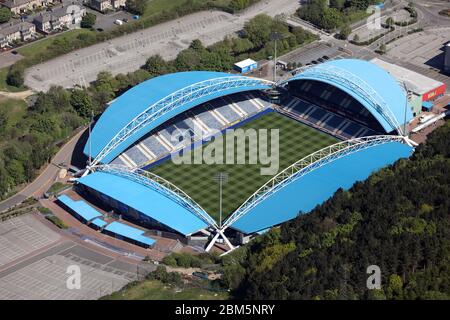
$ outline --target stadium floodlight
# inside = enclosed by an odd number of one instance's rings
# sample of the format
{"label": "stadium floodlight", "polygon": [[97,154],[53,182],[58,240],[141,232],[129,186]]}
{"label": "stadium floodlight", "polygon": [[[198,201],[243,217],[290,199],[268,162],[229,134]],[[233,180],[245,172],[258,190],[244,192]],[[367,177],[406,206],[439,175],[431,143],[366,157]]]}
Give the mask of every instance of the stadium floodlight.
{"label": "stadium floodlight", "polygon": [[219,226],[221,229],[222,225],[222,219],[223,199],[223,185],[227,183],[228,181],[228,174],[223,172],[220,172],[216,174],[213,179],[217,182],[219,183]]}
{"label": "stadium floodlight", "polygon": [[274,69],[273,82],[276,83],[276,77],[277,59],[277,41],[283,39],[283,35],[279,32],[275,31],[270,34],[271,41],[272,39],[274,42]]}
{"label": "stadium floodlight", "polygon": [[403,84],[405,91],[405,102],[404,117],[403,130],[403,134],[406,138],[408,135],[406,125],[407,120],[407,116],[408,100],[408,90],[407,86],[405,82],[403,82]]}

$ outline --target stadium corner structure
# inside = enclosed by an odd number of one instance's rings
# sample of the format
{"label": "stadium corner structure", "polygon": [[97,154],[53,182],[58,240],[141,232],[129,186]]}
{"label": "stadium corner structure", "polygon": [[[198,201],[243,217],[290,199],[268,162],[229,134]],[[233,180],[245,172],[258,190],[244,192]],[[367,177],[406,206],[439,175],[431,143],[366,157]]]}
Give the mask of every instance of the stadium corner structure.
{"label": "stadium corner structure", "polygon": [[[104,204],[127,219],[143,226],[161,236],[177,237],[186,243],[203,246],[208,251],[218,239],[222,238],[230,249],[249,240],[254,235],[308,212],[331,197],[337,189],[349,189],[354,183],[365,179],[373,172],[411,155],[415,144],[406,135],[406,125],[413,117],[405,92],[392,76],[376,65],[366,61],[351,59],[331,61],[305,68],[288,80],[278,83],[256,78],[217,72],[194,71],[169,74],[150,79],[129,90],[112,102],[94,126],[84,150],[85,155],[93,159],[76,185],[76,191]],[[189,195],[172,183],[146,170],[149,165],[162,162],[179,149],[205,137],[196,137],[193,126],[199,126],[204,135],[236,125],[264,112],[277,112],[338,138],[340,141],[300,159],[271,178],[238,207],[220,224]],[[182,128],[193,134],[180,145],[174,145],[169,134]]]}

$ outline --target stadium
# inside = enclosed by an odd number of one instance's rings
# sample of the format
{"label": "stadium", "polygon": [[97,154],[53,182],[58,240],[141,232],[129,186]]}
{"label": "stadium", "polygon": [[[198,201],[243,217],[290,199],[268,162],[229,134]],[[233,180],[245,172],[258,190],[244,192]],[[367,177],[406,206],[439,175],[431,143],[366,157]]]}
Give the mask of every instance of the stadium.
{"label": "stadium", "polygon": [[[289,79],[277,83],[257,78],[218,72],[197,71],[169,74],[150,79],[130,89],[111,103],[92,129],[83,152],[89,159],[87,168],[74,187],[82,201],[63,196],[57,200],[84,222],[105,233],[128,240],[145,247],[151,247],[155,242],[151,235],[178,239],[184,243],[201,247],[208,252],[217,241],[232,249],[246,242],[253,236],[310,211],[328,199],[339,189],[349,189],[354,183],[365,179],[373,172],[411,154],[415,145],[406,135],[406,125],[414,118],[403,87],[388,73],[373,63],[354,59],[340,59],[306,67]],[[232,128],[249,129],[279,129],[279,171],[274,175],[260,175],[261,164],[177,164],[170,160],[175,153],[187,154],[208,147],[214,137],[226,136]],[[107,223],[100,213],[84,201],[86,200],[107,211],[113,212],[126,221],[146,229],[145,236],[143,231],[119,222]],[[173,140],[173,135],[181,132],[184,139]]]}

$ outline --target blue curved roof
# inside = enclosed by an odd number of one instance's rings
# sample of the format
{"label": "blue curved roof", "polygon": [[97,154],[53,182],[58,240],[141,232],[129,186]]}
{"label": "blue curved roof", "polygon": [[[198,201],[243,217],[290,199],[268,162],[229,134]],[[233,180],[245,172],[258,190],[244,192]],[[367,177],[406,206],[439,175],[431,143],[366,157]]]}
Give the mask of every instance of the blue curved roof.
{"label": "blue curved roof", "polygon": [[188,210],[163,194],[151,188],[121,176],[103,172],[95,172],[77,180],[78,182],[126,205],[184,235],[188,235],[207,227],[207,224]]}
{"label": "blue curved roof", "polygon": [[245,215],[232,224],[231,227],[247,234],[257,232],[295,218],[299,213],[303,214],[308,212],[328,199],[340,188],[349,189],[355,182],[364,180],[373,172],[402,158],[410,157],[413,149],[409,146],[398,142],[390,142],[385,144],[373,146],[345,156],[308,173],[287,185],[257,205]]}
{"label": "blue curved roof", "polygon": [[[336,87],[344,91],[349,94],[357,100],[370,111],[373,116],[378,120],[387,133],[395,129],[377,110],[360,95],[356,91],[356,89],[351,89],[344,84],[335,80],[315,77],[314,70],[318,68],[325,68],[328,66],[333,66],[349,72],[361,79],[377,92],[386,103],[400,126],[404,123],[405,115],[405,93],[397,82],[395,78],[379,66],[367,61],[355,59],[340,59],[326,62],[322,64],[307,69],[305,73],[300,73],[288,80],[288,82],[302,79],[315,80],[327,83]],[[408,122],[414,117],[409,104],[406,113],[406,121]]]}
{"label": "blue curved roof", "polygon": [[[91,157],[96,157],[115,135],[133,119],[153,104],[167,96],[179,90],[199,82],[224,77],[228,77],[233,76],[227,73],[203,71],[191,71],[169,74],[150,79],[132,88],[113,101],[100,118],[93,129],[90,139],[86,144],[84,150],[85,155],[89,155],[89,151],[90,147],[92,151]],[[207,101],[223,96],[238,92],[262,89],[266,89],[268,86],[254,87],[244,87],[225,90],[220,91],[190,102],[162,116],[146,126],[124,141],[107,156],[102,161],[102,163],[108,163],[144,135],[164,122],[185,111]]]}

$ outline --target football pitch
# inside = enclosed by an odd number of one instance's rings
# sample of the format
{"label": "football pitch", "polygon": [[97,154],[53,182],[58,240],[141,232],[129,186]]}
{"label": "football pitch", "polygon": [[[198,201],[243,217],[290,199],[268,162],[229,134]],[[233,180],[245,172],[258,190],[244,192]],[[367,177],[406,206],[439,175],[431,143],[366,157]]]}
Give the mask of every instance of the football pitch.
{"label": "football pitch", "polygon": [[[171,158],[166,161],[148,170],[171,182],[186,193],[208,212],[218,222],[220,209],[219,202],[219,184],[216,179],[218,173],[223,172],[227,178],[223,185],[223,218],[227,217],[260,187],[275,175],[261,175],[261,167],[268,167],[268,164],[261,164],[258,160],[257,164],[249,164],[247,160],[244,164],[175,164]],[[269,155],[271,150],[270,145],[270,129],[279,129],[279,165],[277,173],[281,171],[298,160],[318,150],[337,142],[337,139],[278,113],[272,112],[260,117],[239,127],[239,129],[268,129]],[[249,144],[247,140],[246,147],[246,159],[249,160]],[[207,148],[211,141],[198,148]],[[227,146],[224,142],[223,152],[225,155]],[[239,148],[235,144],[234,153]]]}

